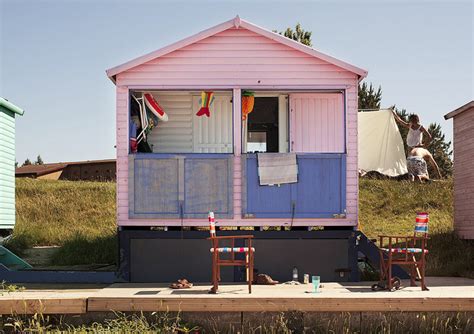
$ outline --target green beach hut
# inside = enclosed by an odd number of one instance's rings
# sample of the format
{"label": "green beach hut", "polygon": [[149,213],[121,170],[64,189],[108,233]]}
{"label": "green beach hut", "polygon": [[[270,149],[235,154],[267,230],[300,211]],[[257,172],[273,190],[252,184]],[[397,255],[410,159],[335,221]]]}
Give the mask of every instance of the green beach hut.
{"label": "green beach hut", "polygon": [[15,115],[23,115],[24,111],[20,108],[5,99],[0,97],[0,230],[13,229],[15,224]]}

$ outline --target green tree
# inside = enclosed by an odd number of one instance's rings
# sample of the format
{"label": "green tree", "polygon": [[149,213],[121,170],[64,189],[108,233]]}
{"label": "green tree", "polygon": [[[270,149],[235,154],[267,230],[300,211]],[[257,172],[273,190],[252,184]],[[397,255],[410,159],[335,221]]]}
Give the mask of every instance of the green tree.
{"label": "green tree", "polygon": [[36,161],[35,160],[35,165],[43,165],[44,163],[40,155],[38,155]]}
{"label": "green tree", "polygon": [[15,168],[18,168],[18,163],[19,165],[18,161],[15,161]]}
{"label": "green tree", "polygon": [[380,85],[376,91],[372,84],[369,85],[365,82],[359,85],[358,94],[358,106],[359,110],[376,110],[380,109],[380,107],[382,96],[382,90]]}
{"label": "green tree", "polygon": [[[441,129],[441,125],[437,123],[431,123],[428,128],[428,132],[432,135],[432,139],[430,143],[427,148],[432,154],[434,159],[437,163],[439,167],[443,177],[451,176],[453,171],[453,163],[451,159],[452,155],[451,145],[451,141],[446,141],[445,136]],[[429,166],[430,175],[434,175],[435,171],[431,169],[431,166]]]}
{"label": "green tree", "polygon": [[279,32],[279,34],[283,35],[286,37],[294,40],[310,47],[312,47],[312,39],[311,41],[312,32],[308,31],[306,31],[302,28],[300,23],[296,23],[295,30],[289,27],[283,32]]}
{"label": "green tree", "polygon": [[29,158],[27,158],[24,162],[22,166],[32,165],[32,164]]}

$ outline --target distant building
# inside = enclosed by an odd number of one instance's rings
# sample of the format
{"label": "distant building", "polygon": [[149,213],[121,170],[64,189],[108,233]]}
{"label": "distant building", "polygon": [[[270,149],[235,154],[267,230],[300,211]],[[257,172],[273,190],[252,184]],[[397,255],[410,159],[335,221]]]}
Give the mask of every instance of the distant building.
{"label": "distant building", "polygon": [[115,181],[116,177],[116,163],[115,159],[110,159],[106,160],[95,160],[75,162],[69,162],[51,163],[39,165],[29,165],[16,168],[15,177],[26,177],[42,179],[57,180],[70,180],[75,181],[79,180],[98,181]]}
{"label": "distant building", "polygon": [[23,110],[5,99],[0,97],[0,230],[6,230],[13,229],[15,222],[15,181],[14,177],[15,155],[15,120],[16,116],[21,116],[24,112]]}
{"label": "distant building", "polygon": [[453,118],[453,125],[454,131],[453,135],[454,147],[454,230],[461,238],[468,239],[474,239],[474,210],[473,206],[474,202],[474,162],[473,158],[474,148],[474,101],[471,101],[444,116],[447,119]]}

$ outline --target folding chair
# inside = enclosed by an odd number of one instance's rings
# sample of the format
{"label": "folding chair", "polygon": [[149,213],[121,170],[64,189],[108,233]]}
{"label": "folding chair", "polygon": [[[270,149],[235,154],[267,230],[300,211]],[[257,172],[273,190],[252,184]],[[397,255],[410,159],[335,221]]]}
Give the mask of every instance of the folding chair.
{"label": "folding chair", "polygon": [[[211,240],[211,247],[210,251],[212,255],[212,287],[209,293],[217,293],[219,281],[221,280],[220,271],[220,266],[241,266],[246,268],[246,272],[249,294],[251,291],[253,278],[254,258],[254,254],[255,250],[252,246],[253,235],[223,236],[216,236],[216,231],[214,213],[210,211],[208,216],[210,228],[210,236],[207,240]],[[231,244],[230,247],[219,247],[219,240],[230,240]],[[235,240],[243,240],[244,247],[235,247]],[[245,254],[245,259],[243,260],[235,258],[236,253]],[[230,254],[230,259],[225,259],[221,258],[221,254],[225,254]]]}
{"label": "folding chair", "polygon": [[[410,269],[410,280],[411,286],[416,286],[415,281],[417,277],[421,282],[421,289],[424,291],[430,290],[426,287],[425,280],[425,273],[427,249],[429,215],[425,212],[417,213],[415,227],[413,236],[379,236],[380,247],[380,282],[372,286],[372,290],[381,289],[385,289],[391,290],[400,288],[400,279],[397,277],[392,277],[392,265],[397,265],[408,266]],[[382,246],[388,243],[387,249]]]}

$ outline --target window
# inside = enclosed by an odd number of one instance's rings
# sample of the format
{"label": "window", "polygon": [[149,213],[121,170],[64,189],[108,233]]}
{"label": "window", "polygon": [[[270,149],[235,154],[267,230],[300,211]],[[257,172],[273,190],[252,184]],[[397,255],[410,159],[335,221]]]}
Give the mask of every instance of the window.
{"label": "window", "polygon": [[243,151],[248,153],[273,152],[288,152],[288,101],[286,95],[273,94],[267,96],[256,93],[255,98],[253,111],[248,115],[247,120],[243,121]]}
{"label": "window", "polygon": [[142,123],[143,115],[139,115],[143,109],[142,92],[134,92],[131,98],[131,120],[130,133],[137,132],[138,152],[169,153],[232,153],[233,149],[232,133],[232,93],[223,91],[219,92],[213,92],[213,100],[209,107],[209,117],[195,115],[201,109],[201,91],[182,91],[162,92],[152,92],[153,97],[167,116],[167,120],[161,120],[152,114],[150,109],[146,107],[147,116],[157,122],[143,132]]}

